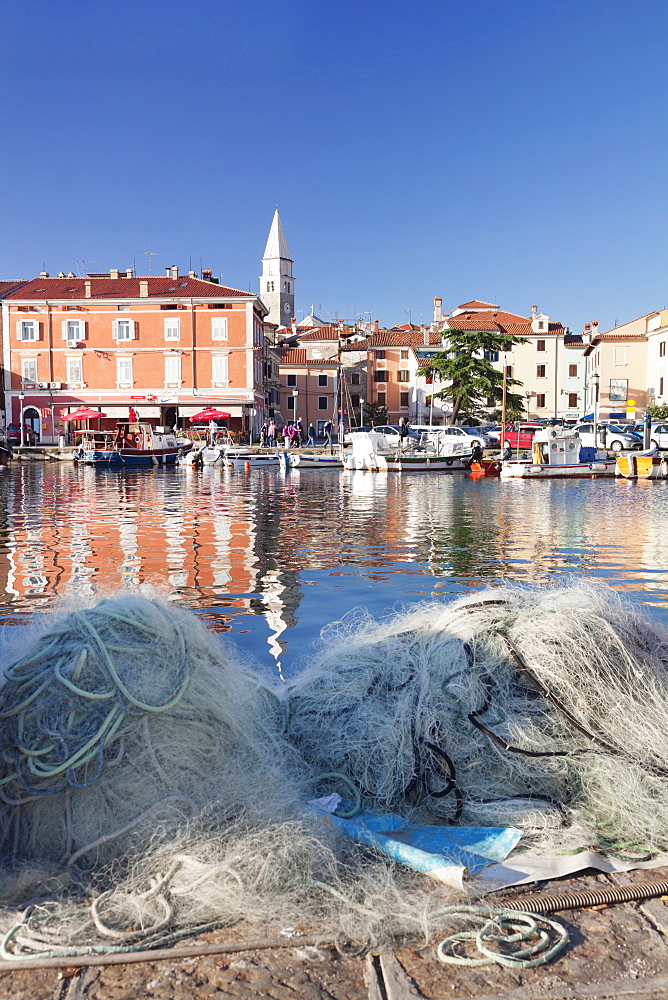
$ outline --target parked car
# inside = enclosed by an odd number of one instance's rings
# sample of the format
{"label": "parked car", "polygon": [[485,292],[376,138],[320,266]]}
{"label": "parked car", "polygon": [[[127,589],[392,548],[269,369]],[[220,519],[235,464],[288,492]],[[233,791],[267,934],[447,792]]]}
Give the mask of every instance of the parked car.
{"label": "parked car", "polygon": [[[373,427],[372,430],[379,434],[382,434],[385,439],[385,446],[390,448],[395,447],[399,447],[400,441],[399,425],[382,425]],[[415,444],[420,441],[421,435],[411,427],[409,427],[409,437]]]}
{"label": "parked car", "polygon": [[596,441],[594,441],[594,429],[592,420],[575,424],[575,429],[580,439],[584,445],[598,447],[617,452],[641,449],[643,445],[642,438],[634,432],[628,432],[614,424],[602,422],[598,424]]}
{"label": "parked car", "polygon": [[471,451],[477,443],[484,449],[490,442],[485,440],[484,436],[478,433],[476,428],[456,426],[444,426],[446,427],[432,428],[427,434],[427,439],[435,442],[438,436],[445,436],[449,440],[456,437],[462,444],[470,445]]}
{"label": "parked car", "polygon": [[481,439],[485,443],[480,446],[482,447],[489,446],[495,443],[493,438],[489,435],[487,431],[479,427],[462,426],[461,429],[470,436],[476,439]]}
{"label": "parked car", "polygon": [[668,449],[668,423],[662,422],[651,426],[650,444],[660,449]]}
{"label": "parked car", "polygon": [[543,429],[544,423],[516,421],[505,426],[505,441],[509,443],[512,448],[531,448],[534,434],[539,430]]}
{"label": "parked car", "polygon": [[[8,425],[6,435],[8,443],[21,445],[21,427],[19,423],[12,423]],[[24,445],[33,446],[39,442],[39,436],[29,424],[24,423],[24,428],[23,441]]]}

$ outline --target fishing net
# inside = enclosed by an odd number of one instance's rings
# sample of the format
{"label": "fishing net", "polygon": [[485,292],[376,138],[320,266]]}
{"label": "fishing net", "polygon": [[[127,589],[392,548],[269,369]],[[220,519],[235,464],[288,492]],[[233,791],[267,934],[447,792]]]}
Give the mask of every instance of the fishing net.
{"label": "fishing net", "polygon": [[159,600],[126,594],[55,618],[34,643],[6,666],[0,694],[0,834],[5,861],[0,871],[0,955],[123,951],[169,944],[183,935],[240,921],[273,934],[286,927],[316,929],[362,948],[417,933],[426,939],[448,923],[447,906],[457,894],[352,843],[335,824],[306,805],[310,798],[353,785],[367,807],[397,812],[419,822],[486,826],[513,825],[528,831],[526,842],[561,850],[584,844],[664,846],[668,817],[667,641],[665,634],[606,590],[578,586],[551,590],[497,588],[447,604],[424,604],[379,623],[359,614],[328,627],[303,672],[281,696],[195,618]]}
{"label": "fishing net", "polygon": [[322,647],[291,688],[288,736],[313,767],[342,771],[356,784],[369,807],[396,811],[415,820],[473,825],[514,825],[527,830],[536,845],[639,842],[652,848],[665,846],[668,821],[667,635],[607,590],[582,585],[553,590],[497,589],[447,604],[424,604],[379,623],[358,614],[324,631]]}

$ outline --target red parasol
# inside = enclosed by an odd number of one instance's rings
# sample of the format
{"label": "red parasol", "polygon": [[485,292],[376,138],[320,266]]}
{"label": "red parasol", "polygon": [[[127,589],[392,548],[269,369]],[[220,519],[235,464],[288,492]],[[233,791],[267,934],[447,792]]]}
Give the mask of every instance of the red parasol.
{"label": "red parasol", "polygon": [[140,420],[137,412],[134,407],[130,407],[129,412],[129,416],[128,418],[130,423],[136,423]]}
{"label": "red parasol", "polygon": [[92,409],[88,407],[83,406],[61,417],[62,421],[80,420],[85,420],[97,418],[102,418],[106,417],[106,414]]}
{"label": "red parasol", "polygon": [[212,420],[225,420],[230,418],[232,414],[210,407],[205,407],[203,410],[189,417],[190,422],[204,422]]}

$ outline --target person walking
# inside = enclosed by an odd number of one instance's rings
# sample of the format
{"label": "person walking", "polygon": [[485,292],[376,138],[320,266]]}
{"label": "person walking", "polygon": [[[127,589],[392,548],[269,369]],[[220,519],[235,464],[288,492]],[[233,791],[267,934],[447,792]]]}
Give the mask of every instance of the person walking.
{"label": "person walking", "polygon": [[260,429],[260,447],[267,447],[268,431],[268,426],[265,421],[262,425]]}
{"label": "person walking", "polygon": [[301,443],[301,437],[299,429],[297,425],[291,425],[289,431],[290,429],[290,448],[298,448]]}
{"label": "person walking", "polygon": [[325,437],[326,446],[331,448],[332,444],[332,433],[333,425],[330,419],[325,424],[323,429]]}
{"label": "person walking", "polygon": [[311,423],[309,423],[308,430],[308,435],[307,446],[315,447],[315,443],[316,431],[314,425]]}
{"label": "person walking", "polygon": [[403,417],[401,417],[399,423],[400,447],[402,451],[405,450],[409,434],[409,425],[407,420]]}
{"label": "person walking", "polygon": [[291,439],[291,424],[286,424],[283,429],[282,435],[283,441],[283,446],[285,449],[289,448]]}
{"label": "person walking", "polygon": [[296,426],[299,434],[299,446],[303,446],[305,439],[304,427],[303,422],[300,417],[296,422]]}
{"label": "person walking", "polygon": [[272,418],[269,423],[268,428],[268,442],[269,446],[274,447],[276,446],[276,430],[277,430],[275,421]]}

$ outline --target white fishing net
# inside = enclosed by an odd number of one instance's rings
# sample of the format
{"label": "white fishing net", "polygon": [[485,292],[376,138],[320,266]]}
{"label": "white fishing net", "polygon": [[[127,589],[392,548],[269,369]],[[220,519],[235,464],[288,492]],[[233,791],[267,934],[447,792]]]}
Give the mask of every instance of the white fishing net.
{"label": "white fishing net", "polygon": [[5,667],[0,696],[0,834],[5,862],[0,871],[0,955],[137,949],[169,943],[188,933],[240,921],[271,934],[290,926],[326,932],[361,947],[404,935],[429,937],[445,923],[441,910],[456,894],[357,845],[305,804],[315,796],[356,787],[364,805],[432,823],[521,827],[531,842],[547,849],[571,849],[592,843],[618,850],[663,848],[668,826],[667,642],[665,633],[606,590],[575,586],[550,590],[499,588],[450,603],[423,604],[379,623],[359,614],[327,628],[303,672],[281,696],[189,614],[161,601],[126,594],[60,617]]}

